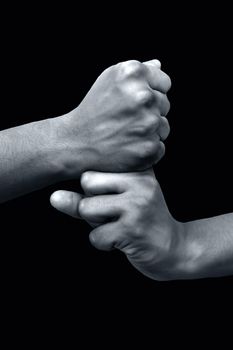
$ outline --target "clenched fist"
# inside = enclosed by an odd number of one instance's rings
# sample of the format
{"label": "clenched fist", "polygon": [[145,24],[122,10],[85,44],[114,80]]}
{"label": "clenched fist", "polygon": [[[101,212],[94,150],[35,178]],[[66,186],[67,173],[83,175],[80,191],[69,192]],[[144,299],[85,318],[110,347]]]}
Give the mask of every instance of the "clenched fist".
{"label": "clenched fist", "polygon": [[170,88],[171,84],[170,78],[161,70],[159,61],[153,60],[146,63],[141,63],[137,61],[129,61],[117,64],[105,70],[96,81],[82,102],[76,109],[59,119],[61,123],[58,129],[59,141],[62,146],[62,153],[65,149],[64,162],[65,168],[70,177],[76,177],[86,170],[93,170],[121,172],[140,170],[148,168],[159,160],[164,154],[164,146],[163,142],[169,134],[169,125],[166,118],[170,105],[166,94]]}
{"label": "clenched fist", "polygon": [[114,248],[118,249],[124,253],[133,266],[145,275],[151,278],[159,280],[166,280],[174,278],[179,275],[179,270],[181,265],[181,257],[184,256],[184,237],[182,229],[182,224],[176,221],[171,215],[166,204],[160,187],[155,177],[152,169],[143,172],[115,174],[111,173],[89,172],[83,174],[81,181],[85,196],[73,192],[63,191],[57,191],[51,197],[51,203],[54,207],[63,212],[74,217],[86,219],[94,229],[90,234],[90,241],[97,248],[103,250],[110,250]]}

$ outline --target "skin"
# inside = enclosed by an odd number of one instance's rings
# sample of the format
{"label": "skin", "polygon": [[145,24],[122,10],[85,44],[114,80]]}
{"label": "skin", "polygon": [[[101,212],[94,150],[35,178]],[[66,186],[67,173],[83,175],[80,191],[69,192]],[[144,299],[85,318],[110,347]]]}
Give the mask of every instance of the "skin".
{"label": "skin", "polygon": [[142,273],[152,279],[159,280],[187,279],[222,276],[233,274],[233,213],[211,218],[184,223],[176,221],[169,211],[159,184],[155,177],[152,169],[146,171],[121,174],[94,172],[85,172],[81,178],[81,184],[85,195],[67,191],[57,191],[51,195],[51,203],[55,208],[69,215],[86,220],[94,228],[90,234],[90,243],[98,249],[105,250],[118,249],[124,253],[132,265]]}
{"label": "skin", "polygon": [[110,67],[101,74],[79,106],[68,114],[58,117],[24,125],[6,130],[0,131],[0,203],[57,182],[79,177],[86,170],[98,170],[112,172],[126,172],[145,169],[157,162],[163,157],[165,150],[163,142],[169,134],[169,124],[165,117],[169,111],[170,105],[166,95],[171,85],[170,79],[160,68],[160,61],[154,60],[148,62],[128,61]]}

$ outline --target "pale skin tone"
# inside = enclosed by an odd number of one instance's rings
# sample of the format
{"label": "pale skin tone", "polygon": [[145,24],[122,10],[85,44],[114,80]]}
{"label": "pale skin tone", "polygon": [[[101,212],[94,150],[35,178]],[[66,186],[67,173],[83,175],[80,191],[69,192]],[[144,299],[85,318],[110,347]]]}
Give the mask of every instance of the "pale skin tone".
{"label": "pale skin tone", "polygon": [[[83,173],[82,182],[85,192],[94,198],[84,199],[78,194],[59,190],[50,198],[53,206],[69,215],[85,218],[96,229],[89,235],[93,245],[101,249],[117,248],[123,251],[134,266],[149,277],[162,280],[181,278],[192,278],[227,275],[233,273],[233,214],[187,223],[177,222],[169,213],[160,188],[150,169],[144,172],[163,157],[165,150],[163,142],[169,134],[169,125],[166,116],[170,107],[166,94],[171,86],[170,79],[160,68],[160,64],[156,59],[143,64],[137,61],[124,62],[111,67],[103,72],[79,106],[68,114],[55,118],[27,124],[0,132],[0,203],[62,180],[77,178]],[[115,183],[124,184],[120,193],[116,189]],[[87,170],[104,171],[109,173],[88,172]],[[100,174],[105,184],[98,184]],[[86,178],[92,178],[92,186]],[[126,173],[131,171],[142,171],[136,173]],[[110,227],[112,235],[107,234]]]}
{"label": "pale skin tone", "polygon": [[68,215],[86,220],[94,228],[90,234],[90,242],[97,248],[103,250],[117,249],[123,252],[133,266],[146,276],[156,280],[190,279],[197,278],[223,276],[233,274],[233,213],[211,218],[184,223],[176,221],[169,211],[160,187],[152,169],[147,171],[122,174],[95,172],[87,172],[82,175],[81,182],[85,195],[67,191],[56,191],[51,197],[51,203],[55,208]]}
{"label": "pale skin tone", "polygon": [[108,68],[101,74],[79,106],[68,114],[58,117],[28,124],[6,130],[0,131],[0,203],[57,182],[79,177],[85,170],[95,170],[121,172],[144,169],[159,161],[164,154],[164,145],[162,141],[166,139],[169,133],[169,125],[166,116],[170,107],[166,94],[171,85],[170,78],[160,68],[160,63],[157,59],[146,62],[129,61],[118,64]]}

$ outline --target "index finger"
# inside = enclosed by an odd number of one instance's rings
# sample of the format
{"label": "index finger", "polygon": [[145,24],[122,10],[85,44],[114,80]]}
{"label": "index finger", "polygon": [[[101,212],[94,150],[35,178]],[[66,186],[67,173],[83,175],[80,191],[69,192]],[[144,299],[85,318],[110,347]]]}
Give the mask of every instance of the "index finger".
{"label": "index finger", "polygon": [[147,78],[149,85],[152,89],[157,90],[161,92],[166,94],[170,89],[171,87],[171,80],[169,76],[159,68],[157,64],[152,64],[150,60],[150,64],[149,62],[142,63],[144,64],[145,67],[146,65]]}

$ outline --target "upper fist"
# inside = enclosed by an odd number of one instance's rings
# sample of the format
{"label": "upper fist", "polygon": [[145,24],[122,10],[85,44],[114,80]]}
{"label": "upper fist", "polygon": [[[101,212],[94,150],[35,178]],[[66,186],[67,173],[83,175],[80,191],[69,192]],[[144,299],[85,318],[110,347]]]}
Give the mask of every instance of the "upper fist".
{"label": "upper fist", "polygon": [[[146,169],[161,159],[165,151],[163,142],[169,134],[169,125],[166,116],[170,108],[170,104],[166,95],[171,85],[170,77],[161,70],[159,61],[153,60],[145,63],[141,63],[137,61],[129,61],[117,64],[105,70],[96,81],[80,105],[66,116],[64,139],[72,155],[69,169],[74,169],[81,166],[82,170],[96,170],[118,172]],[[83,155],[78,164],[74,163],[79,154]]]}

